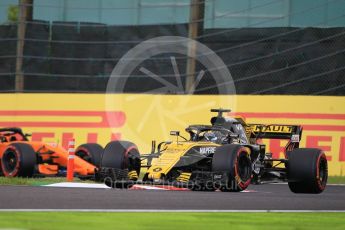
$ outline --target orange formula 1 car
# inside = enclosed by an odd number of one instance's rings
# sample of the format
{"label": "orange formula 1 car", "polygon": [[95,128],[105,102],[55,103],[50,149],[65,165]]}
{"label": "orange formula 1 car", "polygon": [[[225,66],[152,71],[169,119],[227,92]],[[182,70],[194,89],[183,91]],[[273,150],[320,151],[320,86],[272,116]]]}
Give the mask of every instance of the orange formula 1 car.
{"label": "orange formula 1 car", "polygon": [[[2,128],[0,131],[0,159],[1,165],[0,170],[0,174],[7,177],[30,177],[42,175],[47,176],[66,175],[66,170],[68,158],[68,152],[62,147],[40,142],[28,141],[29,134],[24,134],[20,128]],[[100,161],[103,149],[99,144],[83,144],[76,149],[74,163],[74,172],[76,176],[83,177],[93,176],[95,171],[99,166]]]}

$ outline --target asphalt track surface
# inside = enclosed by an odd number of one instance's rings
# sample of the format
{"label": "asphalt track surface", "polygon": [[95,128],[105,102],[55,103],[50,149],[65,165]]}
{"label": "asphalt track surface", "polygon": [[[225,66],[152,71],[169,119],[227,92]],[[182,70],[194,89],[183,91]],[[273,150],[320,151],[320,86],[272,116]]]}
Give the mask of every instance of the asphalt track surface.
{"label": "asphalt track surface", "polygon": [[19,186],[0,186],[0,209],[91,209],[152,210],[260,210],[345,210],[345,186],[328,186],[323,194],[295,194],[291,192],[286,184],[272,185],[251,185],[248,192],[235,193],[217,192],[170,191],[144,190],[130,190],[83,188],[65,188],[43,187]]}

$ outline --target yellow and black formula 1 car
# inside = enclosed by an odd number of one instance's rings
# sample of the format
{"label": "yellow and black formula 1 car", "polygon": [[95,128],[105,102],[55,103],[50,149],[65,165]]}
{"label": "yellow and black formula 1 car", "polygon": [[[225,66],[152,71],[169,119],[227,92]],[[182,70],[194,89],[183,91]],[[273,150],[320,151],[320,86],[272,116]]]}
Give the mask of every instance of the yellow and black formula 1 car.
{"label": "yellow and black formula 1 car", "polygon": [[[177,136],[177,140],[172,142],[162,142],[156,146],[155,141],[152,142],[152,153],[140,155],[136,145],[127,141],[115,141],[108,143],[104,150],[100,168],[96,174],[96,179],[104,181],[109,187],[127,188],[135,184],[172,185],[180,187],[185,187],[195,190],[213,191],[218,189],[222,191],[241,191],[246,189],[250,183],[267,183],[281,181],[287,182],[291,191],[297,193],[320,193],[325,189],[328,175],[328,169],[326,156],[320,149],[304,148],[299,148],[299,143],[301,139],[302,130],[301,126],[289,125],[277,125],[247,124],[241,117],[223,117],[223,112],[230,112],[230,110],[218,109],[212,109],[211,112],[218,112],[217,116],[211,117],[211,125],[191,125],[185,129],[191,135],[188,139],[181,136],[178,131],[171,131],[171,135]],[[263,144],[256,144],[263,138],[276,139],[289,139],[285,149],[285,157],[281,159],[272,159],[272,153],[267,153]],[[138,180],[141,168],[148,168],[142,180]]]}

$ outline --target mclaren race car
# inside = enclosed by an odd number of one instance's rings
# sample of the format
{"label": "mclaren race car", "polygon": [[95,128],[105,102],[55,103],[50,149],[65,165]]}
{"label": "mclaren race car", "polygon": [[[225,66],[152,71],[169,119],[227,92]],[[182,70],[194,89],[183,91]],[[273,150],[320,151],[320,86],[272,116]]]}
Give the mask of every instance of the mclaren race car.
{"label": "mclaren race car", "polygon": [[[8,177],[22,177],[45,176],[64,176],[66,173],[66,169],[68,158],[68,152],[63,148],[54,144],[50,144],[46,143],[29,141],[29,134],[24,134],[20,128],[2,128],[0,131],[0,161],[1,165],[0,170],[0,175]],[[99,167],[100,160],[103,153],[103,148],[97,144],[85,144],[78,147],[75,152],[74,169],[76,176],[83,177],[94,177],[95,170]]]}
{"label": "mclaren race car", "polygon": [[[103,181],[110,187],[119,188],[128,188],[135,184],[170,185],[189,188],[193,190],[212,191],[216,190],[237,192],[245,190],[252,183],[288,182],[289,189],[295,193],[321,193],[325,189],[328,175],[327,160],[323,150],[311,148],[299,148],[302,132],[302,127],[297,125],[247,124],[242,117],[223,117],[223,113],[227,113],[231,110],[219,109],[212,109],[211,112],[217,112],[217,116],[211,117],[211,125],[191,125],[185,129],[190,138],[185,138],[177,131],[171,131],[171,135],[176,136],[176,141],[168,141],[157,144],[153,140],[151,153],[141,155],[136,145],[128,141],[113,141],[107,144],[104,150],[99,169],[96,173],[96,179]],[[285,150],[285,158],[272,158],[272,153],[266,152],[265,144],[259,144],[261,139],[284,139],[288,140]],[[143,167],[147,169],[140,181],[138,177]]]}

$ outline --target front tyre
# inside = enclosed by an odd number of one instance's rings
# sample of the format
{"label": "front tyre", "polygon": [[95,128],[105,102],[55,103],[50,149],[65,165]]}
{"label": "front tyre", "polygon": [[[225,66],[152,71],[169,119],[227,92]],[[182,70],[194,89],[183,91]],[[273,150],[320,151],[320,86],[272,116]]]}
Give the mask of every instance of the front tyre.
{"label": "front tyre", "polygon": [[[116,179],[124,177],[131,181],[136,181],[140,173],[141,164],[140,155],[137,146],[131,142],[125,141],[113,141],[108,143],[104,150],[103,155],[101,161],[101,168],[107,168],[110,176],[105,181],[106,185],[110,187],[117,187],[121,188],[126,187],[127,182],[124,187],[123,185],[117,186]],[[121,173],[125,173],[127,169],[127,175],[121,175]],[[110,179],[111,177],[114,183],[110,183]]]}
{"label": "front tyre", "polygon": [[224,173],[228,178],[226,182],[219,185],[221,191],[228,191],[237,192],[245,190],[249,185],[251,181],[252,171],[252,167],[250,157],[250,150],[244,146],[233,144],[229,145],[225,145],[217,148],[213,156],[212,165],[212,171],[218,173]]}
{"label": "front tyre", "polygon": [[100,167],[101,160],[103,152],[103,148],[99,144],[93,143],[89,143],[81,145],[76,149],[75,154],[76,155],[86,161],[96,166],[96,167]]}
{"label": "front tyre", "polygon": [[299,148],[301,149],[296,149],[289,153],[288,164],[288,184],[291,191],[295,193],[309,193],[316,194],[320,193],[324,191],[326,187],[328,175],[328,166],[326,157],[323,151],[319,149],[307,148]]}
{"label": "front tyre", "polygon": [[31,145],[24,143],[13,143],[8,146],[5,150],[2,156],[1,163],[2,172],[4,176],[9,177],[31,177],[34,175],[35,167],[37,163],[37,155]]}

